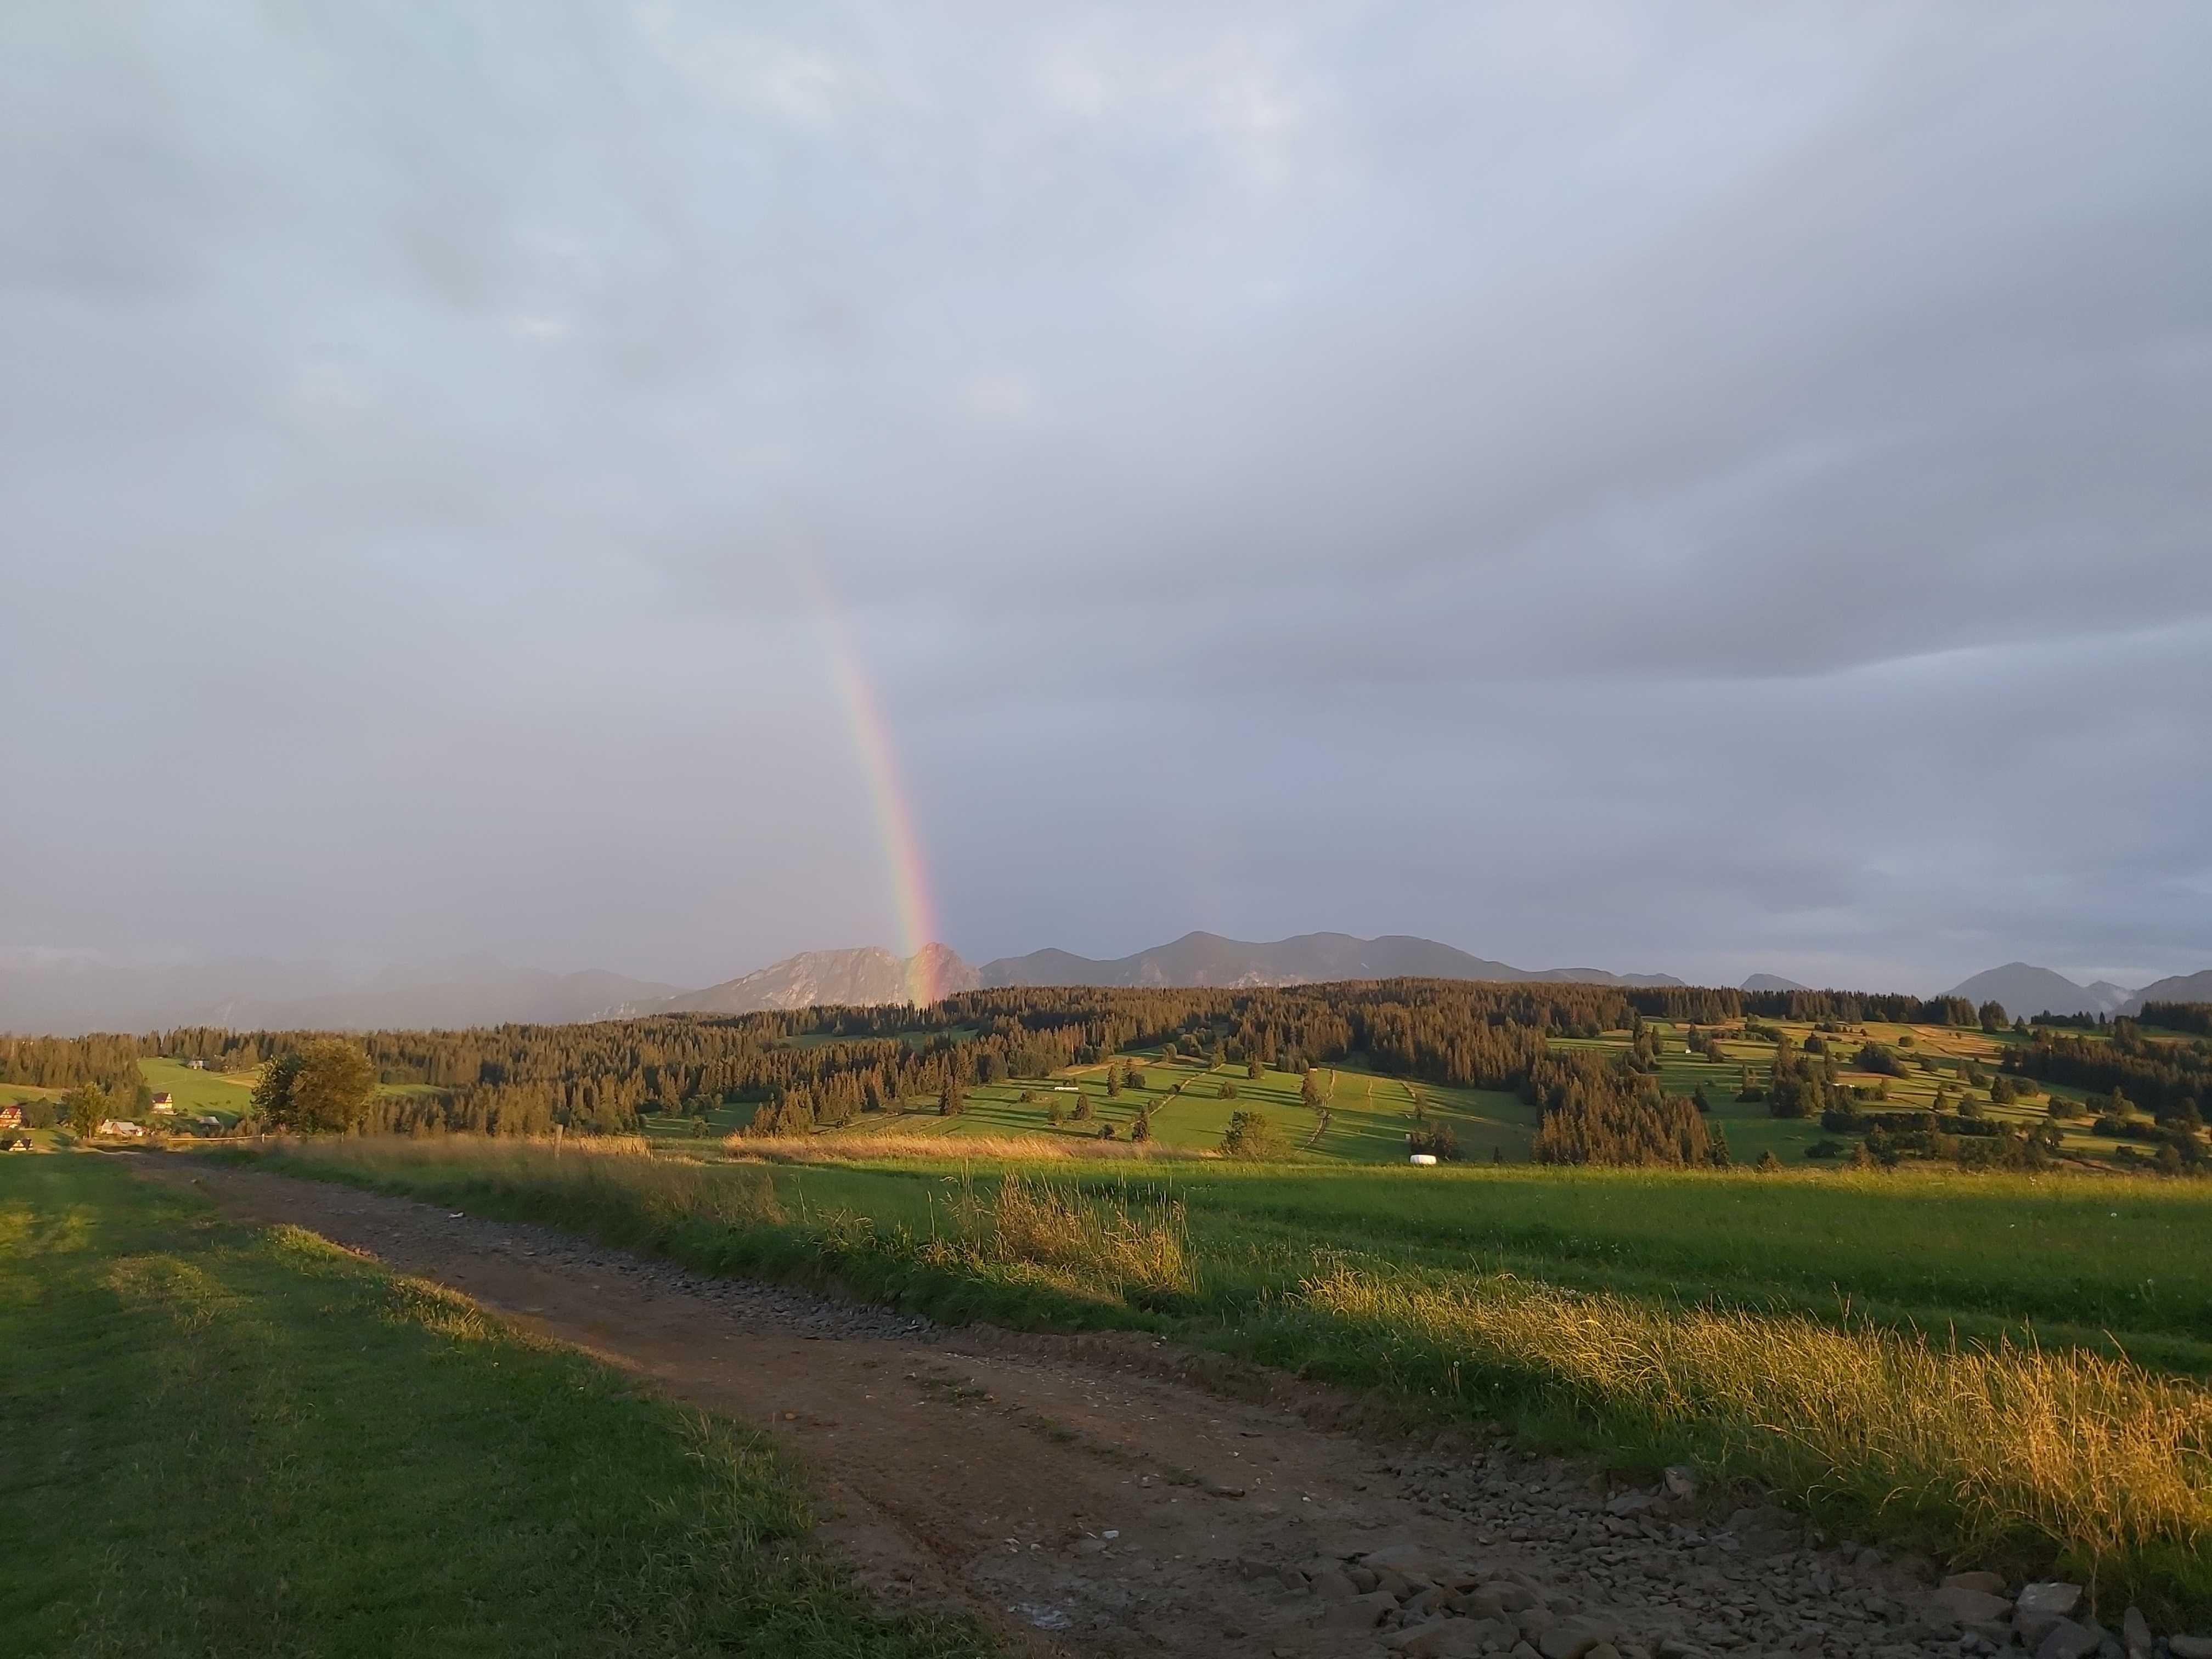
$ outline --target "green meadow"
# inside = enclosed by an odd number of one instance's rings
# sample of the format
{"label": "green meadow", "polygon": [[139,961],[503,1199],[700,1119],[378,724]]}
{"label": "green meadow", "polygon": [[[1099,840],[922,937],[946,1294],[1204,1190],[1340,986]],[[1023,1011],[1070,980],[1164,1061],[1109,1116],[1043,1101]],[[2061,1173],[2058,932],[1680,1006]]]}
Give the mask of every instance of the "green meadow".
{"label": "green meadow", "polygon": [[[1155,1051],[1127,1055],[1142,1083],[1109,1094],[1105,1064],[1071,1067],[1049,1078],[970,1085],[958,1116],[939,1117],[935,1097],[916,1097],[896,1111],[871,1115],[847,1128],[854,1134],[943,1137],[952,1146],[965,1138],[1034,1134],[1073,1142],[1099,1139],[1102,1127],[1111,1126],[1115,1140],[1128,1141],[1140,1115],[1147,1117],[1152,1142],[1169,1151],[1209,1152],[1218,1149],[1233,1112],[1255,1109],[1267,1115],[1300,1158],[1322,1162],[1364,1164],[1403,1162],[1416,1110],[1453,1130],[1466,1157],[1526,1158],[1535,1126],[1535,1111],[1511,1094],[1443,1087],[1337,1066],[1317,1072],[1328,1121],[1301,1101],[1301,1076],[1272,1068],[1252,1079],[1244,1066],[1164,1062]],[[1090,1115],[1073,1121],[1079,1100]],[[1054,1107],[1069,1121],[1050,1121]]]}
{"label": "green meadow", "polygon": [[211,1114],[228,1126],[246,1110],[258,1073],[254,1072],[220,1073],[191,1067],[179,1060],[144,1056],[137,1064],[145,1084],[156,1093],[169,1092],[180,1118]]}
{"label": "green meadow", "polygon": [[199,1200],[133,1179],[122,1159],[76,1154],[0,1160],[0,1398],[7,1401],[0,1499],[0,1646],[9,1653],[562,1656],[813,1656],[819,1659],[945,1659],[988,1650],[966,1632],[871,1618],[836,1571],[808,1551],[805,1493],[762,1434],[658,1402],[595,1361],[514,1335],[456,1295],[392,1274],[297,1230],[234,1226]]}
{"label": "green meadow", "polygon": [[[819,1132],[820,1138],[928,1137],[949,1141],[1039,1135],[1069,1143],[1097,1138],[1103,1125],[1125,1142],[1140,1115],[1148,1116],[1152,1141],[1164,1151],[1215,1151],[1234,1111],[1259,1110],[1273,1122],[1301,1162],[1394,1164],[1406,1159],[1409,1129],[1449,1127],[1466,1161],[1527,1162],[1537,1124],[1537,1111],[1512,1093],[1455,1088],[1377,1073],[1356,1063],[1319,1067],[1327,1123],[1302,1101],[1298,1075],[1268,1068],[1254,1079],[1242,1063],[1210,1066],[1188,1056],[1170,1062],[1152,1048],[1118,1056],[1117,1066],[1135,1066],[1142,1085],[1108,1094],[1105,1063],[1068,1068],[1051,1077],[970,1085],[960,1115],[940,1118],[935,1097],[918,1096],[839,1128]],[[1659,1082],[1668,1093],[1689,1095],[1701,1089],[1737,1163],[1753,1163],[1769,1151],[1785,1163],[1802,1163],[1814,1145],[1835,1139],[1815,1118],[1774,1119],[1764,1102],[1737,1099],[1745,1072],[1762,1088],[1771,1075],[1774,1045],[1736,1034],[1721,1038],[1721,1061],[1689,1052],[1684,1029],[1654,1020]],[[1961,1092],[1960,1069],[1971,1063],[1992,1068],[2014,1035],[1871,1023],[1832,1038],[1843,1059],[1869,1039],[1899,1049],[1911,1065],[1905,1078],[1883,1078],[1844,1067],[1841,1085],[1887,1087],[1887,1100],[1863,1103],[1869,1115],[1931,1109],[1940,1088]],[[750,1106],[718,1105],[705,1119],[648,1118],[646,1133],[680,1143],[740,1132],[752,1115]],[[2081,1091],[2057,1085],[2028,1101],[1985,1108],[1989,1117],[2022,1128],[2044,1122],[2052,1094],[2081,1099]],[[2091,1135],[2086,1119],[2064,1128],[2063,1150],[2083,1158],[2109,1157],[2112,1146]],[[1630,1045],[1626,1031],[1589,1039],[1554,1038],[1555,1048],[1623,1054]],[[1800,1046],[1816,1031],[1810,1024],[1778,1024]],[[1053,1108],[1072,1119],[1079,1097],[1089,1107],[1084,1121],[1051,1121]]]}

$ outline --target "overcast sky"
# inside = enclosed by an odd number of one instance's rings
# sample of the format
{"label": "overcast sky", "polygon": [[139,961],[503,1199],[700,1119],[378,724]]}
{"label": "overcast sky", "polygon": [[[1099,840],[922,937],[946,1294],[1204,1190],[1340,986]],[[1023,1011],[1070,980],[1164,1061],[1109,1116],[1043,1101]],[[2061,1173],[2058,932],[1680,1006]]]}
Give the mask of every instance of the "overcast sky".
{"label": "overcast sky", "polygon": [[1048,945],[1115,955],[1183,933],[1415,932],[1511,962],[1931,988],[2013,957],[2130,983],[2212,964],[2212,17],[2204,4],[1292,6],[17,3],[0,35],[0,946],[382,961],[488,949],[512,961],[702,983],[805,948],[902,940],[883,829],[829,650],[842,629],[877,685],[949,943],[975,959]]}

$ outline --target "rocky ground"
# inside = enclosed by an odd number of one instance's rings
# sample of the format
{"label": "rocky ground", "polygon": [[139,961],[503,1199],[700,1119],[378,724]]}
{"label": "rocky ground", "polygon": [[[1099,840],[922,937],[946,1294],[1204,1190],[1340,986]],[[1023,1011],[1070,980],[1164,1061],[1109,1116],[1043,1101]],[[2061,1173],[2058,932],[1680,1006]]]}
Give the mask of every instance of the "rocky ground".
{"label": "rocky ground", "polygon": [[959,1328],[773,1286],[707,1277],[543,1229],[495,1222],[332,1185],[148,1156],[148,1174],[192,1185],[244,1218],[289,1221],[462,1291],[518,1324],[602,1356],[680,1399],[772,1429],[815,1471],[828,1541],[853,1560],[861,1588],[887,1602],[954,1605],[981,1613],[1017,1649],[1039,1654],[1443,1659],[1500,1653],[1527,1659],[1683,1659],[1692,1655],[1954,1659],[2006,1650],[2049,1659],[2212,1659],[2212,1640],[2154,1637],[2127,1609],[2091,1608],[2076,1586],[2018,1585],[1810,1534],[1786,1510],[1699,1491],[1685,1471],[1642,1488],[1580,1463],[1528,1456],[1496,1437],[1450,1437],[1418,1451],[1330,1426],[1358,1417],[1342,1397],[1134,1336],[1051,1338]]}

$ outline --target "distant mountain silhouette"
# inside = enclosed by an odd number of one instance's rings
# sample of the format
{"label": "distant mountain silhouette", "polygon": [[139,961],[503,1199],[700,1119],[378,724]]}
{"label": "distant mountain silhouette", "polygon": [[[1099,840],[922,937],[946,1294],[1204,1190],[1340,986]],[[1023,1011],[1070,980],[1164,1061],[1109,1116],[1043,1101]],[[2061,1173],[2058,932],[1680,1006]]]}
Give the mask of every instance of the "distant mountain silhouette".
{"label": "distant mountain silhouette", "polygon": [[[241,1029],[407,1029],[562,1023],[671,1012],[742,1012],[833,1005],[878,1006],[980,988],[1032,986],[1250,988],[1406,977],[1497,981],[1572,981],[1635,987],[1683,984],[1671,975],[1626,975],[1587,967],[1528,970],[1413,935],[1367,939],[1331,932],[1252,943],[1199,932],[1118,959],[1096,959],[1052,948],[974,966],[939,943],[906,959],[878,946],[802,953],[703,989],[690,990],[599,970],[564,974],[507,965],[483,955],[389,968],[363,980],[321,964],[264,962],[145,966],[112,963],[88,952],[16,951],[0,957],[0,1032],[131,1031],[201,1024]],[[2136,1012],[2146,1000],[2212,1001],[2212,969],[2161,980],[2135,993],[2104,981],[2083,987],[2050,969],[2016,961],[1969,978],[1949,993],[1978,1003],[1995,999],[2012,1015]],[[1742,982],[1747,991],[1808,989],[1780,975],[1755,973]]]}
{"label": "distant mountain silhouette", "polygon": [[823,1006],[872,1006],[921,1000],[978,988],[977,971],[944,945],[931,944],[907,959],[876,946],[800,953],[753,972],[696,992],[680,994],[625,1012],[736,1013]]}
{"label": "distant mountain silhouette", "polygon": [[2081,986],[2050,969],[2017,961],[1973,975],[1946,994],[1978,1004],[1995,1000],[2013,1017],[2032,1017],[2039,1013],[2079,1014],[2110,1013],[2119,1010],[2130,994],[2121,988],[2101,983],[2094,988]]}
{"label": "distant mountain silhouette", "polygon": [[2162,979],[2125,996],[2120,1011],[2130,1014],[2139,1012],[2145,1003],[2153,1001],[2212,1003],[2212,969],[2189,975]]}
{"label": "distant mountain silhouette", "polygon": [[1334,933],[1311,933],[1267,943],[1242,942],[1194,931],[1171,943],[1116,959],[1091,959],[1054,949],[988,962],[979,970],[983,987],[1061,985],[1242,988],[1402,977],[1427,977],[1495,981],[1568,981],[1621,985],[1668,985],[1683,982],[1668,975],[1621,975],[1590,968],[1529,971],[1475,956],[1434,941],[1410,936],[1385,936],[1371,939]]}
{"label": "distant mountain silhouette", "polygon": [[1767,973],[1754,973],[1746,977],[1740,988],[1747,992],[1794,992],[1808,991],[1814,988],[1786,978]]}

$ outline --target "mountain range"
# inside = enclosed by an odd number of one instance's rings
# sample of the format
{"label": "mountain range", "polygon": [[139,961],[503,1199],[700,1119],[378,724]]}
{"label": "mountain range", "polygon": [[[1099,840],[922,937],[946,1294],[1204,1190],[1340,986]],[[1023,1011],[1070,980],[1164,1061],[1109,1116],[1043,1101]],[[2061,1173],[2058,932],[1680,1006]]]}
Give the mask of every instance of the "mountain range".
{"label": "mountain range", "polygon": [[1426,939],[1395,935],[1369,939],[1334,933],[1309,933],[1268,943],[1249,943],[1194,931],[1170,943],[1117,959],[1092,959],[1052,949],[986,963],[978,972],[983,988],[1041,985],[1255,987],[1401,977],[1429,977],[1498,981],[1566,981],[1638,986],[1678,985],[1685,981],[1663,975],[1621,975],[1585,967],[1529,971],[1477,957]]}
{"label": "mountain range", "polygon": [[1619,975],[1595,968],[1528,971],[1422,939],[1400,935],[1366,939],[1338,933],[1317,933],[1253,944],[1195,931],[1164,945],[1114,959],[1095,959],[1052,949],[971,965],[942,944],[903,959],[880,947],[805,952],[711,988],[625,1007],[628,1013],[697,1012],[733,1013],[829,1004],[868,1005],[915,1000],[924,986],[939,996],[980,988],[1057,985],[1108,987],[1170,986],[1241,988],[1412,976],[1491,981],[1565,980],[1629,985],[1680,984],[1666,975]]}
{"label": "mountain range", "polygon": [[[836,1004],[862,1006],[917,1000],[979,988],[1044,985],[1244,988],[1397,977],[1427,977],[1493,981],[1576,981],[1637,987],[1683,984],[1674,976],[1580,968],[1526,969],[1419,937],[1310,933],[1269,942],[1247,942],[1197,931],[1170,943],[1118,958],[1097,959],[1051,949],[972,964],[941,944],[905,958],[878,946],[805,952],[696,991],[599,970],[565,974],[509,966],[483,955],[386,969],[369,977],[347,977],[324,965],[262,962],[194,966],[118,966],[68,953],[26,953],[0,960],[0,1031],[70,1033],[207,1024],[240,1029],[434,1028],[520,1023],[556,1024],[665,1012],[734,1013]],[[2012,1013],[2134,1013],[2146,1000],[2212,1001],[2212,969],[2131,990],[2103,981],[2082,986],[2050,969],[2014,962],[1971,977],[1948,993],[1978,1003],[1995,1000]],[[1744,990],[1799,990],[1809,988],[1761,972],[1743,981]]]}
{"label": "mountain range", "polygon": [[1975,975],[1946,994],[1979,1004],[1994,1000],[2014,1017],[2046,1012],[2066,1015],[2112,1013],[2134,1011],[2145,995],[2101,980],[2084,987],[2048,969],[2015,961]]}

